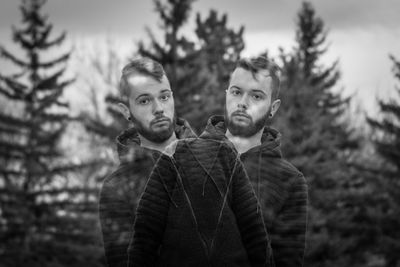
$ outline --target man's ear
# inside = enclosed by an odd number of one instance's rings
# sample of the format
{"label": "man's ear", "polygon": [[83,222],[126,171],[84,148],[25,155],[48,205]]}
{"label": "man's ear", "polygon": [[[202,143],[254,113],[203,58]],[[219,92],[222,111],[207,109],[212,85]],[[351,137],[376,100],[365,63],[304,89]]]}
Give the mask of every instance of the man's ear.
{"label": "man's ear", "polygon": [[271,115],[270,114],[271,118],[272,118],[278,110],[280,106],[281,102],[281,100],[280,99],[276,99],[271,105],[271,109],[270,113]]}
{"label": "man's ear", "polygon": [[122,103],[118,103],[117,106],[118,111],[129,121],[131,120],[131,115],[130,110],[126,105]]}

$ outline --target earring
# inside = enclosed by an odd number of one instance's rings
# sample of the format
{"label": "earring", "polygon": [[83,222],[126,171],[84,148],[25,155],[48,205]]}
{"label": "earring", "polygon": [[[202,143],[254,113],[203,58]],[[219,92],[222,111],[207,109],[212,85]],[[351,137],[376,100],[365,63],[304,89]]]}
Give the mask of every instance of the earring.
{"label": "earring", "polygon": [[129,121],[131,121],[131,117],[129,115],[127,119]]}
{"label": "earring", "polygon": [[273,116],[272,112],[271,114],[270,112],[269,117],[272,118]]}

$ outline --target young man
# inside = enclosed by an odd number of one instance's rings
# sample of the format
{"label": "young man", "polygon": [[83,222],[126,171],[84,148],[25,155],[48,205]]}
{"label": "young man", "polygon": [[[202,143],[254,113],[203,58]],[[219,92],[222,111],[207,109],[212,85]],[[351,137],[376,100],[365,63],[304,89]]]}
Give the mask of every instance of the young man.
{"label": "young man", "polygon": [[305,248],[305,237],[307,221],[307,212],[308,192],[306,180],[296,168],[282,158],[280,148],[280,134],[275,130],[266,126],[278,109],[281,102],[278,98],[280,80],[279,79],[279,67],[262,56],[254,59],[240,59],[236,68],[232,74],[229,86],[226,92],[226,101],[225,116],[214,116],[210,118],[207,126],[200,138],[213,138],[219,140],[225,140],[234,145],[252,182],[261,205],[266,227],[270,236],[273,255],[276,266],[302,266]]}
{"label": "young man", "polygon": [[145,58],[139,58],[128,63],[123,69],[120,84],[120,90],[122,95],[128,98],[128,106],[120,102],[119,106],[120,110],[127,120],[133,124],[133,128],[126,130],[117,138],[117,142],[120,164],[117,170],[104,180],[100,194],[99,207],[99,213],[102,230],[106,259],[109,266],[127,266],[128,258],[127,250],[131,239],[136,207],[155,162],[168,145],[178,139],[189,137],[196,137],[186,121],[175,117],[173,94],[169,82],[161,65],[155,61]]}
{"label": "young man", "polygon": [[188,138],[177,142],[173,156],[162,155],[156,164],[138,206],[134,229],[134,236],[129,251],[129,266],[228,266],[233,267],[260,266],[273,266],[269,241],[264,225],[260,208],[254,191],[235,150],[225,142],[211,139]]}

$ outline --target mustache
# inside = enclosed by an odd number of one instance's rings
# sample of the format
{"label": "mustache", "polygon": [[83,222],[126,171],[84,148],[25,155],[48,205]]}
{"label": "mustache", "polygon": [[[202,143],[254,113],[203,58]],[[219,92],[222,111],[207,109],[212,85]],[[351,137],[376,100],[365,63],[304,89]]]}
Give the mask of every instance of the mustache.
{"label": "mustache", "polygon": [[234,115],[242,116],[247,117],[245,118],[251,119],[251,116],[247,114],[247,113],[243,111],[237,111],[239,110],[235,111],[232,113],[231,112],[231,116],[236,116]]}
{"label": "mustache", "polygon": [[163,121],[167,121],[171,122],[171,119],[165,116],[161,115],[162,116],[158,116],[150,122],[150,125],[152,125],[159,122]]}

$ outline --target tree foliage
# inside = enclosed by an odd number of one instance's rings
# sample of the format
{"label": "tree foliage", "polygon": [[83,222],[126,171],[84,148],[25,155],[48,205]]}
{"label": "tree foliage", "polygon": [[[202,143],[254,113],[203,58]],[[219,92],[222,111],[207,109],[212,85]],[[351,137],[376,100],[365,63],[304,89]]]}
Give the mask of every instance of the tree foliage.
{"label": "tree foliage", "polygon": [[22,26],[13,29],[13,39],[16,45],[20,46],[24,54],[13,53],[1,45],[0,56],[15,66],[16,72],[11,74],[0,73],[0,95],[9,106],[0,113],[0,175],[0,216],[0,255],[3,266],[44,266],[50,262],[52,266],[62,266],[68,262],[70,267],[85,262],[98,262],[99,253],[76,255],[82,249],[98,251],[93,238],[94,233],[90,225],[94,222],[93,212],[95,204],[90,197],[90,190],[83,190],[78,183],[74,183],[72,171],[76,171],[82,164],[70,162],[64,158],[60,146],[60,140],[70,120],[68,113],[68,103],[62,100],[63,91],[75,80],[63,78],[66,64],[71,52],[50,54],[48,51],[63,44],[66,36],[65,32],[52,38],[53,26],[42,13],[45,0],[26,0],[21,2]]}
{"label": "tree foliage", "polygon": [[[382,158],[382,162],[377,166],[377,164],[371,165],[364,164],[365,175],[371,180],[374,188],[373,192],[374,205],[370,207],[375,209],[374,217],[379,226],[379,232],[375,233],[374,237],[380,244],[379,248],[375,248],[375,254],[384,259],[385,266],[398,266],[400,262],[398,258],[397,252],[400,248],[400,237],[397,230],[400,224],[400,220],[398,215],[400,211],[400,199],[399,195],[400,185],[400,102],[398,97],[400,96],[400,88],[397,86],[396,91],[398,95],[397,99],[393,99],[388,101],[379,100],[379,105],[382,116],[375,118],[368,117],[367,121],[374,131],[373,132],[372,139],[377,153]],[[396,79],[400,82],[400,62],[393,56],[389,56],[393,64],[393,73]]]}
{"label": "tree foliage", "polygon": [[340,77],[337,61],[328,67],[320,62],[328,50],[327,39],[328,33],[322,20],[317,16],[313,7],[309,2],[303,2],[297,16],[296,25],[296,44],[293,50],[289,52],[282,50],[278,59],[282,67],[282,75],[281,94],[282,104],[274,124],[283,133],[283,146],[282,150],[286,158],[303,172],[309,184],[309,215],[307,245],[305,264],[312,266],[340,266],[352,262],[352,253],[361,252],[353,246],[359,243],[360,239],[356,240],[352,237],[345,234],[354,230],[354,225],[352,210],[346,208],[355,196],[352,187],[352,180],[357,173],[349,165],[351,156],[358,147],[353,131],[345,117],[351,99],[343,97],[336,87]]}

